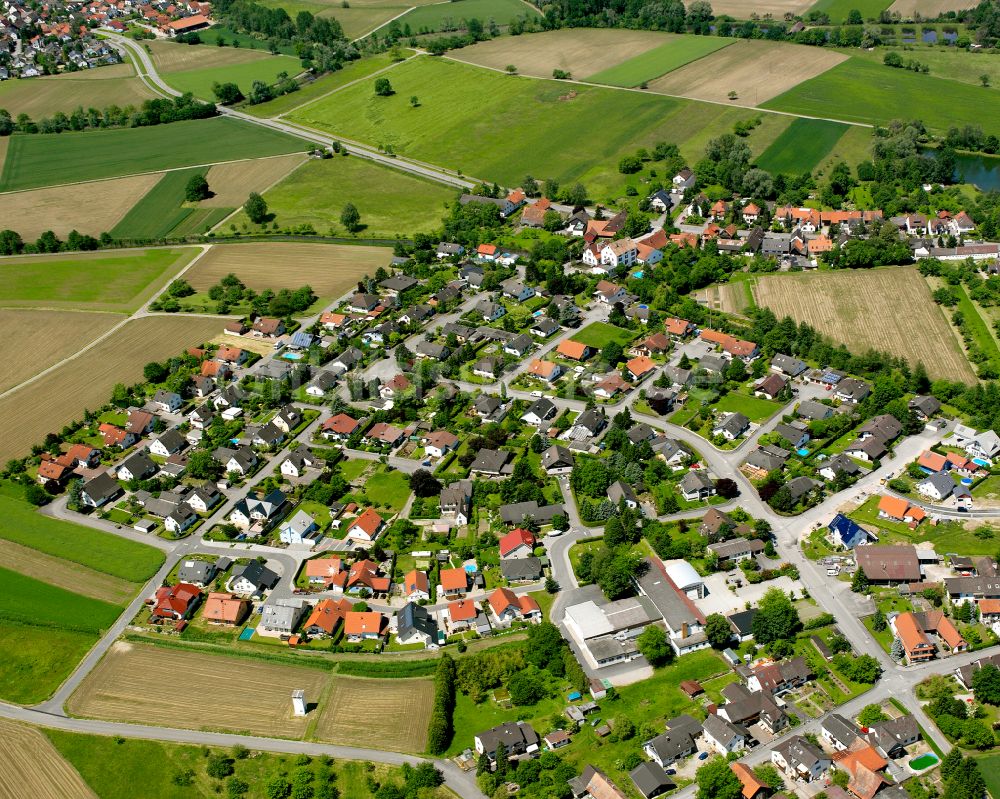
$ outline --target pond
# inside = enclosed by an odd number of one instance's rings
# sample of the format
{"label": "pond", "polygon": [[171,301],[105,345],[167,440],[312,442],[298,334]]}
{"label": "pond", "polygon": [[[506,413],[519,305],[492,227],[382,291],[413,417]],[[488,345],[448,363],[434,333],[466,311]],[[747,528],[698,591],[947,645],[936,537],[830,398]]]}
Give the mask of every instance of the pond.
{"label": "pond", "polygon": [[974,184],[984,191],[1000,190],[1000,157],[966,154],[957,154],[957,171],[963,182]]}
{"label": "pond", "polygon": [[930,767],[938,762],[937,756],[931,753],[926,753],[911,760],[909,763],[910,768],[915,771],[919,771]]}

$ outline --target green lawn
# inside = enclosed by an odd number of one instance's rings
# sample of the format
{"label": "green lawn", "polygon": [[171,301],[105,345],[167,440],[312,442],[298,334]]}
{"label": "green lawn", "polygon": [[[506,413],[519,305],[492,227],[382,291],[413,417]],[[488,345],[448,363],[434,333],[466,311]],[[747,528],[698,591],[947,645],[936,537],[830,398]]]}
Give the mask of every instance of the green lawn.
{"label": "green lawn", "polygon": [[192,176],[199,174],[203,176],[208,172],[208,167],[194,167],[165,173],[161,179],[133,207],[111,231],[112,235],[117,238],[134,239],[153,239],[165,237],[196,210],[193,206],[184,206],[186,185]]}
{"label": "green lawn", "polygon": [[[700,105],[667,97],[509,76],[445,59],[420,57],[394,68],[389,76],[395,96],[375,97],[372,80],[366,80],[288,115],[291,120],[372,145],[392,148],[398,154],[423,160],[516,186],[526,173],[583,183],[594,197],[621,186],[625,179],[616,171],[620,156],[660,141],[679,141],[702,133],[706,122],[699,115],[689,118]],[[613,118],[617,121],[599,136],[579,136],[595,118]],[[712,107],[709,122],[719,121],[732,111]],[[420,106],[411,108],[410,97],[417,96]],[[484,102],[489,104],[490,113],[483,113]]]}
{"label": "green lawn", "polygon": [[[219,24],[209,29],[197,32],[204,46],[218,46],[217,42],[220,38],[224,40],[226,46],[232,46],[237,41],[242,48],[268,51],[269,43],[243,33],[238,33]],[[295,50],[292,43],[278,45],[278,51],[287,55],[295,55]],[[196,45],[184,45],[188,46],[198,46]]]}
{"label": "green lawn", "polygon": [[[88,784],[101,799],[134,799],[137,785],[147,786],[141,793],[161,799],[205,799],[225,794],[224,783],[208,776],[206,768],[208,754],[231,755],[231,750],[200,747],[146,740],[124,739],[72,733],[59,730],[44,730],[45,734],[63,756],[77,769]],[[300,763],[296,756],[254,751],[249,757],[232,761],[236,777],[248,785],[247,799],[265,799],[270,795],[266,786],[275,775],[284,774],[291,781],[299,771],[310,771],[313,776],[313,790],[327,774],[337,788],[341,799],[372,799],[374,793],[369,789],[367,764],[338,758],[325,766],[322,758],[308,758]],[[371,775],[380,783],[403,783],[399,768],[376,764]],[[452,795],[442,787],[426,794],[427,799],[444,799]],[[190,772],[191,784],[177,784],[175,777]]]}
{"label": "green lawn", "polygon": [[135,582],[145,581],[153,575],[164,561],[164,554],[157,549],[93,529],[43,516],[28,504],[5,495],[0,495],[0,537],[123,579]]}
{"label": "green lawn", "polygon": [[907,525],[877,518],[878,495],[868,499],[862,506],[848,514],[853,519],[863,526],[874,530],[879,536],[881,544],[904,543],[917,544],[922,541],[932,541],[938,553],[956,552],[969,556],[991,555],[996,552],[1000,538],[1000,528],[992,527],[993,533],[992,537],[981,537],[965,529],[962,523],[954,522],[941,522],[935,527],[924,521],[913,531]]}
{"label": "green lawn", "polygon": [[724,412],[741,412],[752,422],[761,422],[769,418],[782,407],[781,403],[751,396],[737,392],[731,392],[719,399],[714,407],[718,410]]}
{"label": "green lawn", "polygon": [[1000,499],[1000,475],[992,475],[981,482],[973,488],[972,493],[975,498]]}
{"label": "green lawn", "polygon": [[97,640],[95,633],[52,627],[40,627],[0,618],[0,651],[4,651],[4,657],[0,659],[0,699],[21,704],[33,704],[47,699],[68,676]]}
{"label": "green lawn", "polygon": [[540,16],[540,12],[519,0],[454,0],[450,3],[442,3],[419,7],[402,16],[398,21],[401,28],[408,25],[413,32],[434,32],[440,30],[445,22],[451,25],[462,25],[463,20],[477,18],[485,24],[489,19],[495,20],[498,25],[506,25],[518,17]]}
{"label": "green lawn", "polygon": [[389,507],[393,512],[400,511],[411,493],[407,475],[399,471],[386,472],[380,470],[368,478],[365,483],[365,492],[372,501],[381,503],[383,507]]}
{"label": "green lawn", "polygon": [[977,758],[979,769],[986,783],[987,790],[992,797],[1000,797],[1000,754],[994,754],[992,755],[987,755]]}
{"label": "green lawn", "polygon": [[893,0],[819,0],[808,10],[827,13],[832,24],[843,24],[851,10],[859,10],[864,20],[873,19],[877,20],[881,12],[888,8]]}
{"label": "green lawn", "polygon": [[984,319],[970,299],[964,287],[959,285],[952,287],[959,301],[957,307],[964,317],[965,327],[972,339],[973,344],[984,354],[995,369],[1000,371],[1000,350]]}
{"label": "green lawn", "polygon": [[4,283],[0,306],[13,307],[37,306],[124,312],[134,311],[153,294],[154,290],[175,273],[197,253],[197,249],[165,249],[109,251],[92,254],[43,255],[13,259],[0,259],[0,279]]}
{"label": "green lawn", "polygon": [[306,143],[298,138],[230,118],[218,117],[210,119],[187,121],[149,127],[100,130],[76,133],[12,136],[0,180],[0,192],[92,180],[218,162],[260,157],[301,151]]}
{"label": "green lawn", "polygon": [[[445,203],[455,198],[455,191],[436,183],[383,166],[359,157],[336,157],[323,160],[309,160],[264,195],[275,221],[280,228],[309,224],[317,233],[326,234],[334,226],[339,236],[346,233],[340,221],[341,212],[347,203],[353,203],[360,213],[363,228],[358,234],[363,237],[408,237],[415,233],[429,233],[438,227],[446,212]],[[237,226],[249,221],[242,212],[232,220]]]}
{"label": "green lawn", "polygon": [[861,50],[842,51],[847,54],[882,64],[885,53],[892,51],[896,52],[905,60],[914,59],[928,66],[930,75],[969,84],[980,87],[979,75],[988,74],[992,86],[1000,85],[1000,58],[996,54],[978,51],[972,52],[954,47],[945,47],[921,44],[916,47],[878,47],[871,51]]}
{"label": "green lawn", "polygon": [[245,96],[249,94],[254,81],[262,81],[270,85],[275,83],[279,74],[283,72],[293,77],[301,71],[299,59],[284,55],[262,55],[259,59],[237,64],[164,73],[164,80],[179,91],[193,93],[196,97],[208,101],[215,101],[215,96],[212,89],[214,83],[236,83]]}
{"label": "green lawn", "polygon": [[800,175],[813,170],[819,165],[850,127],[844,124],[820,120],[796,119],[756,160],[757,166],[774,174]]}
{"label": "green lawn", "polygon": [[634,332],[620,328],[612,324],[601,322],[595,322],[573,334],[571,339],[597,349],[602,349],[613,341],[617,341],[623,348],[635,337]]}
{"label": "green lawn", "polygon": [[[273,117],[286,113],[307,103],[350,82],[367,76],[391,65],[394,61],[389,53],[382,53],[350,62],[338,71],[325,75],[302,87],[299,91],[279,97],[272,101],[242,109],[255,116],[264,117]],[[405,50],[404,55],[410,56],[413,51]]]}
{"label": "green lawn", "polygon": [[685,36],[676,38],[613,67],[604,70],[587,77],[587,81],[615,86],[632,87],[638,86],[643,82],[652,80],[731,44],[735,40],[709,36]]}
{"label": "green lawn", "polygon": [[0,585],[4,586],[0,594],[0,617],[25,624],[34,624],[77,630],[83,632],[97,632],[110,626],[120,614],[121,609],[109,603],[87,597],[34,579],[25,575],[0,567]]}
{"label": "green lawn", "polygon": [[961,84],[942,78],[889,67],[854,57],[765,103],[762,107],[791,113],[869,123],[885,123],[892,119],[912,117],[916,108],[919,116],[928,127],[941,131],[968,124],[982,127],[986,133],[1000,133],[1000,94],[994,89]]}

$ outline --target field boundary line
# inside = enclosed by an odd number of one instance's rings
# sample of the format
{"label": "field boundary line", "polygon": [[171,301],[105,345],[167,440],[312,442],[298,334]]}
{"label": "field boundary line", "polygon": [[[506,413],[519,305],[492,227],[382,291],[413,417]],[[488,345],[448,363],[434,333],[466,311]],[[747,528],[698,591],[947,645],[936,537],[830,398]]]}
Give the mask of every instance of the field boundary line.
{"label": "field boundary line", "polygon": [[122,329],[130,322],[143,317],[158,315],[148,312],[147,307],[165,291],[172,281],[181,277],[193,266],[211,249],[211,245],[194,245],[200,247],[201,251],[181,270],[177,273],[159,289],[138,309],[120,322],[76,352],[64,358],[18,384],[0,393],[1,400],[32,384],[66,364],[78,358],[95,347],[116,332]]}
{"label": "field boundary line", "polygon": [[[307,158],[294,166],[284,174],[262,190],[260,193],[262,196],[303,167],[310,162],[311,158]],[[219,229],[226,222],[242,211],[242,206],[239,206],[209,230],[210,233]]]}
{"label": "field boundary line", "polygon": [[[395,16],[371,29],[364,34],[352,40],[352,44],[363,40],[405,15],[419,7],[417,6],[411,6]],[[452,2],[452,0],[441,0],[440,2],[428,4],[431,5],[442,4]]]}
{"label": "field boundary line", "polygon": [[[717,49],[703,54],[673,69],[667,71],[647,80],[647,82],[651,82],[671,73],[695,63],[719,52],[736,43],[737,39],[730,39],[721,47]],[[640,53],[613,67],[594,73],[588,79],[603,72],[606,72],[628,63],[628,62],[641,57],[647,53]],[[594,85],[605,86],[611,88],[624,88],[609,84],[602,84],[598,83]],[[649,90],[639,90],[647,93],[660,94],[660,92],[652,92]],[[520,0],[523,2],[528,2],[528,0]],[[636,87],[624,87],[627,88],[638,88]],[[670,43],[666,41],[664,44]]]}
{"label": "field boundary line", "polygon": [[[383,73],[422,55],[422,52],[417,52],[412,55],[400,61],[390,64],[375,72],[365,76],[360,77],[340,86],[334,88],[287,111],[272,117],[267,117],[267,119],[281,120],[288,122],[284,118],[289,114],[305,108],[342,90],[352,86],[364,80],[375,77]],[[446,2],[451,2],[451,0],[446,0]]]}
{"label": "field boundary line", "polygon": [[[875,126],[870,124],[833,118],[804,115],[736,102],[727,102],[697,98],[685,95],[665,93],[631,87],[624,87],[595,83],[578,79],[559,79],[558,83],[637,93],[648,96],[658,96],[720,106],[728,108],[740,108],[758,112],[790,117],[838,123],[858,127],[871,129]],[[557,81],[556,79],[520,74],[510,75],[504,70],[494,67],[485,66],[461,59],[451,55],[444,55],[443,58],[473,67],[493,71],[512,78],[524,78],[532,80]],[[720,52],[727,48],[720,48],[716,52]]]}

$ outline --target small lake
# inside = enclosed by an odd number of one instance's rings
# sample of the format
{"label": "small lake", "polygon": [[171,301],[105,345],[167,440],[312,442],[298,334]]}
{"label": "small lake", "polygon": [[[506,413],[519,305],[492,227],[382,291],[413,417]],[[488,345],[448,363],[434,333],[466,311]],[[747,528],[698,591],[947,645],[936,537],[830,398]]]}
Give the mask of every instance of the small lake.
{"label": "small lake", "polygon": [[957,172],[964,182],[974,184],[984,191],[1000,190],[1000,157],[965,154],[957,154]]}

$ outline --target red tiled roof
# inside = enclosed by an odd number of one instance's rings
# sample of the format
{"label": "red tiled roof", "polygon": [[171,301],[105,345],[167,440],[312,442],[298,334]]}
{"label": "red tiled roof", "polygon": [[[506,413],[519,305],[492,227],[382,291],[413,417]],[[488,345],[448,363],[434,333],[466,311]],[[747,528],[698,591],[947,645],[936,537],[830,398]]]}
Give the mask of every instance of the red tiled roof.
{"label": "red tiled roof", "polygon": [[439,577],[439,582],[443,589],[447,591],[452,590],[464,590],[468,585],[468,579],[467,572],[461,568],[452,568],[448,569],[441,569]]}
{"label": "red tiled roof", "polygon": [[532,550],[537,540],[531,531],[520,528],[516,528],[509,533],[503,536],[499,541],[499,550],[501,558],[505,558],[510,553],[522,545]]}
{"label": "red tiled roof", "polygon": [[462,600],[448,604],[448,611],[450,619],[454,622],[471,620],[475,618],[477,614],[477,607],[475,603],[470,600]]}

